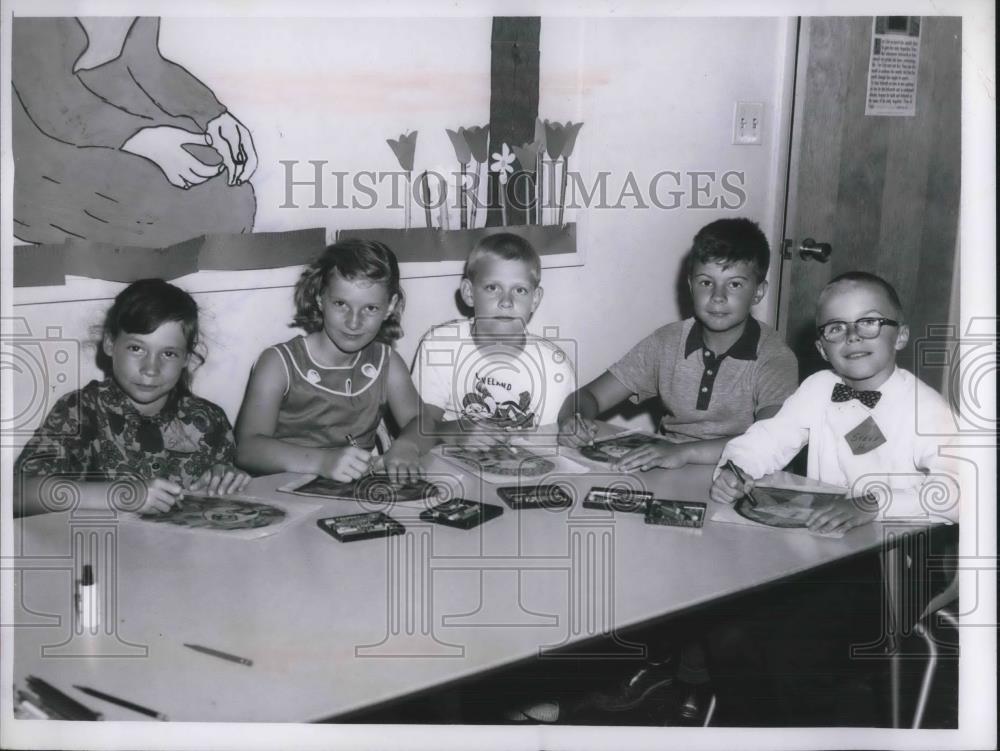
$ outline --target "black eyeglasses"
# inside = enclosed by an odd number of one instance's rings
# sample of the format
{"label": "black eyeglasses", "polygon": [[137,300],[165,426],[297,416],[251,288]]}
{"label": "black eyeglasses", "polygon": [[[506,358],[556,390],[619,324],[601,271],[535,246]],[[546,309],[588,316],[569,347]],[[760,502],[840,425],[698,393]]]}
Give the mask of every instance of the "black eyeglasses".
{"label": "black eyeglasses", "polygon": [[838,320],[828,322],[818,327],[817,332],[826,342],[838,342],[844,340],[851,328],[863,339],[872,339],[878,337],[884,325],[899,326],[899,322],[891,319],[878,317],[864,317],[856,320],[852,323]]}

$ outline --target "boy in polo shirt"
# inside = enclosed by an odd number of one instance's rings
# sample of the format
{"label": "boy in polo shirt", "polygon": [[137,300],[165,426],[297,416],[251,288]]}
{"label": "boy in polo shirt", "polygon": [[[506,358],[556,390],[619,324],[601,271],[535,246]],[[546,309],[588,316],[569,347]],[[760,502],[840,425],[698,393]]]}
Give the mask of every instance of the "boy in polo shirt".
{"label": "boy in polo shirt", "polygon": [[755,222],[740,218],[718,220],[703,227],[696,235],[687,261],[688,281],[694,304],[695,317],[663,326],[638,343],[604,373],[565,400],[560,415],[560,441],[566,445],[579,446],[589,442],[596,430],[593,419],[631,397],[639,402],[658,395],[664,408],[660,431],[670,442],[637,449],[617,460],[615,468],[625,471],[657,467],[676,468],[689,463],[715,464],[728,440],[744,432],[755,420],[773,416],[797,385],[797,359],[775,330],[751,317],[751,308],[765,296],[770,253],[767,240]]}
{"label": "boy in polo shirt", "polygon": [[[694,305],[694,318],[664,325],[641,341],[607,371],[569,397],[560,411],[560,443],[576,447],[589,442],[597,431],[593,419],[631,397],[639,402],[658,395],[664,408],[659,431],[669,440],[638,448],[619,458],[612,466],[622,471],[676,468],[690,463],[715,464],[729,439],[745,431],[756,420],[773,416],[796,387],[798,374],[797,359],[775,330],[751,317],[751,308],[765,297],[770,256],[769,243],[757,224],[747,218],[715,220],[698,231],[686,261],[688,282]],[[612,694],[599,694],[594,700],[600,710],[617,711],[633,710],[656,689],[673,682],[672,642],[659,633],[649,640],[650,658]],[[704,709],[708,678],[703,652],[696,641],[684,645],[676,676],[683,684],[675,724],[696,724]]]}

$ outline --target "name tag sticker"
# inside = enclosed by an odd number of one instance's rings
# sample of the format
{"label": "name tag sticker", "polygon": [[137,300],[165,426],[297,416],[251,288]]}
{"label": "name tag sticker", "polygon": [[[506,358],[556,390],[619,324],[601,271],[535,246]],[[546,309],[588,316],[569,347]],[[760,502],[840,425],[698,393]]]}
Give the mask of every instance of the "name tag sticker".
{"label": "name tag sticker", "polygon": [[886,439],[872,417],[870,416],[846,434],[845,438],[851,450],[854,455],[863,455],[886,443]]}

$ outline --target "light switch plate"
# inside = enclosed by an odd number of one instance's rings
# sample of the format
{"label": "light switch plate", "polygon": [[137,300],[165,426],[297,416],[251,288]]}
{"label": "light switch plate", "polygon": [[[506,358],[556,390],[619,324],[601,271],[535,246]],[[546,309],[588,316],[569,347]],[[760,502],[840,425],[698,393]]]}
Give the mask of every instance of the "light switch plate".
{"label": "light switch plate", "polygon": [[762,143],[764,113],[764,102],[749,102],[737,101],[734,110],[733,133],[733,145],[758,145]]}

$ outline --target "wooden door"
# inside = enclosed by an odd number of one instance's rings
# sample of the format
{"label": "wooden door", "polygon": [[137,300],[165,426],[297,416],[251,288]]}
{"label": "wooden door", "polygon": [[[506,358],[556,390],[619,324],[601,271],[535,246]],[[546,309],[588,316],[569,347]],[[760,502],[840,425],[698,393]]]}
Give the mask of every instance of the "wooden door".
{"label": "wooden door", "polygon": [[[827,366],[815,352],[814,312],[819,291],[828,280],[845,271],[860,270],[880,274],[897,288],[911,328],[910,344],[900,354],[898,364],[914,372],[914,353],[918,339],[942,335],[958,302],[952,307],[960,194],[961,18],[922,17],[915,117],[865,116],[868,68],[873,32],[872,17],[803,18],[800,29],[788,195],[779,292],[779,327],[799,359],[802,378]],[[803,258],[799,251],[806,239],[830,245],[830,256],[822,263],[814,252]],[[941,389],[942,369],[915,368],[933,387]]]}

